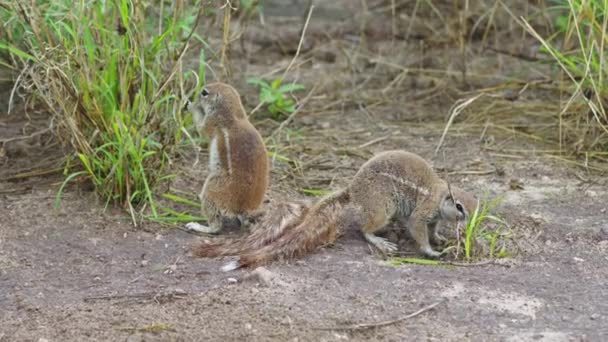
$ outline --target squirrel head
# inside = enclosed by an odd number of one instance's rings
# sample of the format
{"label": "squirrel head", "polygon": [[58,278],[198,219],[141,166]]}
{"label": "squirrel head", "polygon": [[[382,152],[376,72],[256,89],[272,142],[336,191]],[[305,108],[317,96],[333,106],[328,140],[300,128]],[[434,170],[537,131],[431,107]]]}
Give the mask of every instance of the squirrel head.
{"label": "squirrel head", "polygon": [[245,113],[238,92],[231,86],[224,83],[217,82],[206,85],[196,96],[196,99],[192,102],[188,101],[186,105],[186,109],[191,112],[196,112],[204,118],[203,127],[212,119],[218,122],[229,122],[237,118],[245,118]]}
{"label": "squirrel head", "polygon": [[442,218],[449,221],[465,221],[469,218],[469,214],[473,212],[477,205],[477,201],[473,195],[461,189],[455,187],[448,190],[445,196],[443,196],[440,207],[440,213]]}

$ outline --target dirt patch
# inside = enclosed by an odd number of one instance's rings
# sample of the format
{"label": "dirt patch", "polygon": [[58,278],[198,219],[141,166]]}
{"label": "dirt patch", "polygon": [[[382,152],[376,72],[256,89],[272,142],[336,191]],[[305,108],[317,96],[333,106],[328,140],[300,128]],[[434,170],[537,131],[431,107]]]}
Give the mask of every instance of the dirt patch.
{"label": "dirt patch", "polygon": [[[398,36],[392,35],[390,10],[365,17],[356,5],[340,9],[354,19],[332,22],[318,3],[319,17],[310,25],[309,47],[300,60],[311,59],[294,70],[290,77],[318,90],[305,110],[269,144],[269,149],[288,157],[292,162],[274,159],[269,200],[303,197],[302,189],[336,189],[347,183],[361,164],[375,152],[396,148],[414,151],[448,172],[451,181],[477,193],[506,194],[499,211],[509,222],[516,237],[511,257],[502,263],[471,267],[405,265],[393,268],[372,252],[357,232],[350,232],[335,245],[299,260],[269,265],[261,275],[247,269],[225,274],[218,270],[226,260],[192,259],[188,249],[197,237],[180,230],[144,221],[136,228],[122,210],[105,207],[92,193],[78,186],[71,187],[56,210],[53,205],[61,175],[22,175],[28,170],[49,169],[39,163],[43,156],[56,160],[62,154],[47,141],[34,140],[33,154],[9,154],[2,162],[2,177],[22,174],[0,185],[0,341],[113,340],[140,341],[241,340],[304,340],[309,341],[378,340],[571,341],[603,341],[608,335],[608,266],[608,224],[606,179],[530,152],[542,145],[488,129],[484,137],[472,114],[454,126],[444,144],[445,158],[434,155],[450,106],[471,89],[503,84],[506,78],[529,82],[543,66],[510,57],[480,52],[479,46],[472,46],[467,61],[468,85],[461,84],[456,45],[442,40],[441,24],[436,18],[423,25],[418,18],[409,26],[412,7],[399,7]],[[257,105],[256,90],[242,76],[269,74],[293,57],[275,42],[289,38],[290,30],[301,17],[266,17],[266,27],[253,22],[247,34],[258,35],[231,51],[232,81],[242,91],[248,110]],[[195,194],[202,185],[206,171],[206,150],[185,152],[173,167],[177,177],[171,186]],[[26,135],[49,126],[43,114],[34,122],[14,115],[0,117],[2,138]],[[443,299],[437,307],[416,317],[382,327],[354,330],[337,327],[397,319]],[[551,90],[531,87],[521,101],[551,101]],[[260,116],[254,119],[266,137],[279,125]],[[516,32],[495,32],[492,39],[514,36]],[[404,72],[403,67],[423,70],[427,72]],[[522,186],[511,189],[513,179]],[[219,38],[210,37],[212,47]]]}

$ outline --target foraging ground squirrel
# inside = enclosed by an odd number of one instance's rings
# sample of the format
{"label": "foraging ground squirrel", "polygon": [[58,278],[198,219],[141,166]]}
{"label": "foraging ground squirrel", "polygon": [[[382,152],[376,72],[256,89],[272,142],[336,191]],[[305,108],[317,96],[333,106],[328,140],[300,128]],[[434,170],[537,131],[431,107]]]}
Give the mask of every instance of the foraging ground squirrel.
{"label": "foraging ground squirrel", "polygon": [[[381,237],[374,235],[384,229],[393,218],[406,225],[424,255],[431,257],[439,257],[440,253],[432,249],[430,242],[439,243],[444,240],[436,230],[439,220],[445,220],[454,222],[467,220],[469,212],[473,211],[477,205],[476,199],[470,194],[456,187],[450,188],[447,182],[439,178],[428,163],[416,154],[397,150],[383,152],[373,157],[362,166],[347,187],[324,198],[310,208],[301,216],[288,223],[283,222],[281,234],[270,240],[262,247],[252,248],[244,242],[241,246],[241,252],[235,254],[239,256],[239,260],[225,265],[222,269],[227,271],[242,267],[259,265],[276,259],[297,257],[334,242],[337,236],[347,228],[353,226],[361,230],[367,241],[384,252],[391,252],[397,249],[396,245]],[[209,249],[204,242],[197,246],[195,254],[199,256],[211,256],[218,255],[216,245]]]}
{"label": "foraging ground squirrel", "polygon": [[266,148],[261,136],[254,126],[249,122],[238,93],[232,86],[222,83],[212,83],[203,88],[194,102],[188,102],[186,109],[192,113],[195,126],[201,136],[206,136],[209,140],[209,174],[200,193],[202,212],[208,219],[208,227],[192,221],[185,226],[189,229],[206,233],[217,233],[226,225],[236,223],[240,226],[247,217],[255,212],[262,203],[268,185],[269,169]]}

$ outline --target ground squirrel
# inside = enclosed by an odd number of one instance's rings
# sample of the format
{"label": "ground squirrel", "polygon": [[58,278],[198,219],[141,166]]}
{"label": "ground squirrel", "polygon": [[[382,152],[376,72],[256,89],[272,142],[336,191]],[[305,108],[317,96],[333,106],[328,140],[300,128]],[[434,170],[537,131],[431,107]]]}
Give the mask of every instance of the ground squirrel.
{"label": "ground squirrel", "polygon": [[192,221],[185,226],[189,229],[206,233],[217,233],[227,224],[240,224],[258,209],[262,202],[268,185],[269,169],[266,148],[261,136],[254,126],[249,122],[238,93],[232,86],[222,83],[212,83],[203,88],[194,102],[188,102],[186,108],[192,113],[194,123],[199,134],[209,139],[209,174],[200,193],[202,212],[207,218],[208,227]]}
{"label": "ground squirrel", "polygon": [[[283,223],[281,234],[270,240],[263,247],[253,248],[243,243],[241,252],[233,254],[239,256],[239,260],[225,265],[222,269],[226,271],[242,267],[259,265],[276,259],[297,257],[334,242],[337,236],[347,228],[353,226],[361,230],[367,241],[384,252],[391,252],[397,249],[396,245],[381,237],[374,235],[386,227],[393,218],[406,225],[424,255],[431,257],[437,257],[441,255],[431,247],[430,242],[439,243],[445,239],[435,230],[440,219],[454,222],[467,220],[469,212],[473,211],[477,205],[476,199],[470,194],[456,187],[451,187],[437,175],[426,161],[417,155],[403,151],[396,150],[379,153],[364,164],[347,187],[322,199],[291,223]],[[207,246],[204,242],[196,247],[196,256],[211,256],[215,253],[207,253]]]}

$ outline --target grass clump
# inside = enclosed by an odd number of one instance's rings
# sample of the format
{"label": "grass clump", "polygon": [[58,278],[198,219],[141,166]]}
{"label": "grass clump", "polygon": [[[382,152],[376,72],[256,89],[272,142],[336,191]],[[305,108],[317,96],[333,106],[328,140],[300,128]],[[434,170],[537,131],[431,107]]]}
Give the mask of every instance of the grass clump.
{"label": "grass clump", "polygon": [[83,2],[75,2],[64,0],[27,2],[13,0],[0,3],[0,17],[4,21],[0,39],[1,63],[19,75],[16,86],[27,91],[29,96],[54,114],[58,136],[73,148],[74,153],[66,165],[66,181],[78,177],[85,177],[92,182],[97,192],[109,203],[121,203],[135,215],[134,204],[150,208],[153,217],[157,215],[152,189],[160,181],[169,177],[164,171],[174,150],[183,140],[185,118],[182,114],[181,98],[185,98],[184,83],[189,76],[203,80],[205,55],[201,54],[199,70],[184,74],[182,67],[182,59],[192,38],[204,42],[194,31],[200,14],[184,1],[175,1],[171,6],[155,5],[151,2],[126,0]]}
{"label": "grass clump", "polygon": [[[504,244],[499,247],[497,244],[501,237],[505,237],[507,234],[503,228],[507,226],[506,222],[497,216],[490,214],[491,209],[500,203],[501,197],[496,197],[491,199],[486,195],[484,199],[480,202],[462,228],[458,230],[456,242],[455,246],[451,247],[455,252],[454,258],[458,258],[462,255],[466,261],[470,261],[476,256],[493,258],[506,256],[506,248]],[[497,226],[492,227],[487,223],[495,223]]]}
{"label": "grass clump", "polygon": [[562,105],[561,111],[556,115],[558,122],[560,151],[565,144],[571,146],[574,152],[585,151],[599,152],[600,155],[608,150],[608,38],[608,0],[555,0],[550,2],[552,5],[549,9],[557,13],[554,23],[555,33],[549,37],[542,37],[527,21],[523,21],[524,26],[542,45],[542,49],[552,57],[552,62],[558,65],[572,86],[565,89],[570,96]]}

